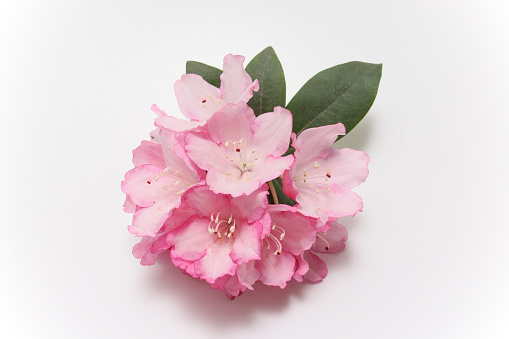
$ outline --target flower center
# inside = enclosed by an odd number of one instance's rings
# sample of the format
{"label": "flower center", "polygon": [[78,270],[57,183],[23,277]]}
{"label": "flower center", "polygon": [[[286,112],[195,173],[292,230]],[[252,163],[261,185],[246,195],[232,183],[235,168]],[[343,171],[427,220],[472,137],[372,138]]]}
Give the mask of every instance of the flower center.
{"label": "flower center", "polygon": [[232,215],[228,216],[223,212],[213,212],[210,217],[211,220],[208,227],[209,234],[216,234],[219,240],[223,235],[231,238],[235,231],[236,225],[235,221]]}
{"label": "flower center", "polygon": [[320,190],[327,190],[327,193],[331,191],[330,185],[326,183],[332,177],[332,173],[331,169],[321,169],[319,164],[316,160],[315,162],[305,167],[299,172],[295,174],[293,179],[298,187],[307,188],[313,189],[316,193],[320,193]]}
{"label": "flower center", "polygon": [[210,112],[213,112],[209,114],[212,115],[214,111],[215,112],[221,110],[224,106],[221,99],[218,98],[210,94],[204,96],[201,101],[202,105],[202,109],[206,109]]}
{"label": "flower center", "polygon": [[153,184],[158,181],[162,178],[166,179],[164,185],[161,186],[161,188],[166,190],[170,193],[175,193],[173,194],[179,195],[183,194],[191,185],[194,185],[190,181],[180,174],[180,170],[173,172],[171,168],[167,166],[162,173],[152,176],[147,180],[147,184]]}
{"label": "flower center", "polygon": [[[276,249],[274,253],[272,254],[276,255],[280,255],[282,251],[282,246],[281,242],[282,242],[285,236],[285,231],[282,227],[278,226],[274,223],[272,223],[271,228],[271,232],[265,236],[263,240],[267,242],[267,250],[270,250],[271,246],[271,242]],[[276,234],[271,234],[273,233],[272,230]]]}
{"label": "flower center", "polygon": [[242,138],[241,140],[235,141],[227,140],[224,145],[226,153],[226,157],[232,164],[237,166],[239,170],[243,173],[247,172],[254,168],[255,164],[259,157],[256,153],[256,149],[249,149],[246,139]]}

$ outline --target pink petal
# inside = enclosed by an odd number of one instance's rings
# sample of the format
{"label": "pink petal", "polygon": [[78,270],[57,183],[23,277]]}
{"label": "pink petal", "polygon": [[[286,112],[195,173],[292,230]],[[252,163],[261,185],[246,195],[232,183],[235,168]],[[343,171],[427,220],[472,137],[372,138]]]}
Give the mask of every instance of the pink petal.
{"label": "pink petal", "polygon": [[193,130],[194,129],[205,124],[205,121],[191,120],[190,121],[186,120],[179,119],[171,116],[166,116],[155,119],[155,125],[162,128],[177,132]]}
{"label": "pink petal", "polygon": [[322,222],[326,222],[329,217],[336,217],[353,216],[358,212],[362,210],[362,200],[358,195],[351,191],[345,190],[338,190],[332,191],[320,190],[317,194],[316,189],[306,188],[301,188],[300,192],[296,199],[299,204],[299,211],[307,216],[321,218]]}
{"label": "pink petal", "polygon": [[260,278],[261,274],[260,270],[255,265],[256,261],[250,261],[250,262],[237,266],[237,274],[240,284],[253,291],[252,285]]}
{"label": "pink petal", "polygon": [[244,102],[236,104],[229,104],[220,111],[214,114],[208,121],[206,126],[211,139],[215,144],[224,144],[229,140],[231,145],[235,141],[240,141],[241,137],[249,141],[252,137],[253,132],[251,128],[251,124],[255,119],[254,111]]}
{"label": "pink petal", "polygon": [[278,286],[282,289],[286,287],[287,282],[294,276],[295,260],[294,256],[286,252],[283,252],[279,255],[274,255],[273,251],[264,249],[262,252],[262,256],[261,260],[256,262],[256,267],[260,270],[261,274],[260,280],[266,285],[274,286]]}
{"label": "pink petal", "polygon": [[124,212],[129,213],[134,213],[136,209],[136,205],[128,194],[126,197],[123,207]]}
{"label": "pink petal", "polygon": [[220,212],[229,213],[230,211],[230,199],[225,195],[216,194],[205,186],[198,186],[190,189],[188,191],[183,197],[183,200],[192,208],[196,211],[200,217],[209,218],[212,213],[216,213]]}
{"label": "pink petal", "polygon": [[208,227],[210,219],[206,218],[201,218],[197,216],[193,216],[185,223],[182,226],[175,229],[168,234],[167,241],[170,246],[175,246],[172,252],[173,256],[189,261],[193,261],[198,260],[206,255],[208,247],[212,245],[217,240],[217,236],[213,235],[208,232]]}
{"label": "pink petal", "polygon": [[280,107],[276,107],[273,112],[261,114],[255,120],[252,128],[254,133],[253,142],[253,148],[255,148],[257,154],[268,156],[278,157],[284,154],[289,149],[290,136],[292,132],[292,114],[287,110]]}
{"label": "pink petal", "polygon": [[269,193],[267,184],[263,184],[259,189],[248,195],[243,195],[232,199],[231,201],[232,207],[238,214],[243,216],[250,224],[260,220],[264,213],[266,213],[267,208],[268,204],[267,196]]}
{"label": "pink petal", "polygon": [[310,281],[315,282],[323,280],[326,276],[328,272],[326,265],[319,257],[313,254],[308,251],[306,251],[303,256],[304,260],[308,263],[309,267],[308,272],[304,275],[304,279]]}
{"label": "pink petal", "polygon": [[307,160],[311,161],[318,158],[323,158],[328,156],[332,145],[336,140],[339,135],[346,135],[345,126],[341,123],[333,125],[329,125],[312,128],[307,129],[300,133],[293,145],[296,150],[296,155],[298,159]]}
{"label": "pink petal", "polygon": [[261,236],[263,227],[259,223],[252,224],[245,223],[237,225],[233,236],[234,238],[233,247],[230,256],[236,264],[240,264],[245,263],[251,260],[256,260],[260,259]]}
{"label": "pink petal", "polygon": [[303,282],[303,276],[307,273],[309,269],[309,265],[303,258],[303,254],[296,257],[297,261],[297,268],[295,272],[293,277],[296,281],[301,282]]}
{"label": "pink petal", "polygon": [[329,222],[330,228],[325,234],[319,234],[320,237],[317,237],[315,245],[312,248],[313,251],[321,253],[333,253],[344,250],[345,246],[345,242],[348,238],[348,234],[346,228],[342,225],[336,222]]}
{"label": "pink petal", "polygon": [[224,106],[224,105],[217,101],[220,97],[220,90],[206,82],[201,76],[194,74],[186,74],[181,77],[181,80],[176,82],[174,87],[177,100],[180,109],[183,114],[190,119],[194,120],[203,121],[207,120],[212,114]]}
{"label": "pink petal", "polygon": [[146,164],[150,164],[163,169],[166,167],[164,161],[163,155],[162,148],[161,144],[148,141],[142,141],[140,146],[133,150],[133,164],[136,166],[140,166]]}
{"label": "pink petal", "polygon": [[133,217],[133,224],[127,228],[130,232],[139,236],[155,236],[160,229],[163,225],[167,218],[171,209],[171,205],[165,204],[157,204],[157,203],[149,207],[143,208],[138,209],[135,213]]}
{"label": "pink petal", "polygon": [[224,237],[222,239],[218,239],[216,235],[212,235],[216,240],[212,243],[209,246],[206,250],[206,254],[200,259],[195,262],[196,273],[203,279],[212,284],[216,279],[225,275],[233,275],[237,266],[230,257],[230,253],[232,249],[232,240]]}
{"label": "pink petal", "polygon": [[330,157],[319,162],[320,166],[329,170],[330,176],[328,181],[329,185],[335,184],[339,188],[345,190],[351,189],[357,186],[365,180],[368,174],[368,168],[369,158],[367,154],[361,151],[354,150],[347,148],[341,149],[332,149]]}
{"label": "pink petal", "polygon": [[257,79],[254,83],[251,78],[244,69],[243,64],[245,59],[243,56],[230,54],[225,57],[223,63],[223,72],[220,77],[221,79],[221,84],[220,88],[222,95],[222,99],[230,103],[237,103],[241,101],[246,102],[252,97],[252,90],[258,91],[259,88]]}

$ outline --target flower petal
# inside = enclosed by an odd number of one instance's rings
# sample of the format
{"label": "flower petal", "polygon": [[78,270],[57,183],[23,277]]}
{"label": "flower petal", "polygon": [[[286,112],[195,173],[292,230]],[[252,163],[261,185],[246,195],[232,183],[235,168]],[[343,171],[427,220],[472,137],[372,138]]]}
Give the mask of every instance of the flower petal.
{"label": "flower petal", "polygon": [[274,255],[273,251],[268,250],[264,248],[262,251],[262,256],[261,260],[256,262],[256,267],[260,270],[261,274],[260,280],[266,285],[274,286],[278,286],[283,289],[294,274],[295,262],[294,256],[286,252],[283,252],[279,255]]}
{"label": "flower petal", "polygon": [[181,79],[175,83],[174,88],[180,110],[187,117],[192,120],[205,121],[215,112],[222,108],[218,102],[220,95],[220,90],[206,82],[201,76],[194,74],[186,74],[181,77]]}
{"label": "flower petal", "polygon": [[364,152],[346,148],[341,149],[331,149],[331,157],[320,161],[320,166],[329,170],[330,172],[328,183],[336,185],[339,189],[348,190],[353,188],[364,182],[369,172],[368,170],[369,156]]}
{"label": "flower petal", "polygon": [[300,133],[293,145],[296,150],[296,157],[305,161],[313,161],[318,158],[324,158],[328,156],[332,145],[336,140],[339,135],[346,135],[345,126],[341,123],[333,125],[329,125],[312,128],[307,129]]}
{"label": "flower petal", "polygon": [[276,107],[273,112],[261,114],[255,120],[252,127],[254,135],[253,138],[253,148],[256,148],[256,153],[261,155],[268,156],[278,157],[284,154],[289,149],[290,136],[292,132],[292,114],[287,110],[281,107]]}
{"label": "flower petal", "polygon": [[220,77],[221,81],[220,91],[221,90],[222,99],[230,103],[237,103],[241,101],[246,102],[252,97],[252,90],[258,91],[259,87],[257,79],[253,82],[248,73],[244,70],[243,63],[245,59],[244,56],[228,54],[223,61],[223,72]]}
{"label": "flower petal", "polygon": [[133,164],[136,166],[140,166],[146,164],[150,164],[162,169],[166,168],[163,156],[162,148],[161,144],[156,143],[149,141],[143,140],[140,145],[133,151]]}
{"label": "flower petal", "polygon": [[322,280],[327,276],[328,270],[325,263],[317,256],[308,251],[306,251],[303,256],[304,260],[308,263],[309,269],[305,275],[304,274],[304,279],[309,280],[307,281],[317,282]]}
{"label": "flower petal", "polygon": [[208,226],[210,219],[193,216],[185,223],[182,226],[175,229],[168,234],[167,241],[170,246],[175,246],[172,252],[173,256],[189,261],[193,261],[201,259],[207,252],[207,248],[216,241],[217,237],[208,232]]}
{"label": "flower petal", "polygon": [[139,236],[155,236],[160,229],[163,225],[168,216],[171,209],[171,205],[167,204],[159,204],[157,203],[149,207],[143,208],[138,209],[135,213],[133,217],[133,224],[127,228],[130,232]]}
{"label": "flower petal", "polygon": [[313,251],[321,253],[333,253],[338,252],[344,250],[345,246],[345,242],[348,238],[348,234],[346,228],[342,225],[336,222],[329,222],[330,228],[327,232],[323,234],[319,234],[316,240],[315,246],[311,247]]}

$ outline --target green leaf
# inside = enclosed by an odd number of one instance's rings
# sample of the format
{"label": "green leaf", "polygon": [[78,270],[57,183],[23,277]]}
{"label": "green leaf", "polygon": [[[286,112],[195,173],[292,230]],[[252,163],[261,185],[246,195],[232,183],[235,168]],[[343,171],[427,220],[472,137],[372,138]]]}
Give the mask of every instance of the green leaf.
{"label": "green leaf", "polygon": [[310,79],[297,93],[289,103],[287,107],[293,114],[293,130],[298,136],[304,129],[339,123],[344,123],[347,134],[362,120],[374,102],[377,93],[382,71],[382,65],[357,62],[351,62],[338,65],[320,72]]}
{"label": "green leaf", "polygon": [[[279,204],[285,204],[291,206],[295,205],[297,203],[296,202],[284,194],[282,187],[282,180],[279,178],[275,178],[277,179],[272,180],[278,199]],[[273,198],[271,193],[268,198],[269,198],[269,203],[274,204]]]}
{"label": "green leaf", "polygon": [[268,112],[272,112],[274,107],[279,106],[285,107],[286,99],[286,87],[285,78],[282,66],[273,48],[269,46],[253,58],[250,63],[246,66],[246,72],[250,75],[253,80],[258,79],[260,88],[258,92],[253,92],[253,96],[248,104],[254,111],[256,116],[262,113]]}
{"label": "green leaf", "polygon": [[195,74],[199,75],[206,81],[210,84],[216,87],[220,88],[220,76],[223,71],[219,69],[212,66],[206,65],[206,64],[194,61],[186,61],[186,74]]}

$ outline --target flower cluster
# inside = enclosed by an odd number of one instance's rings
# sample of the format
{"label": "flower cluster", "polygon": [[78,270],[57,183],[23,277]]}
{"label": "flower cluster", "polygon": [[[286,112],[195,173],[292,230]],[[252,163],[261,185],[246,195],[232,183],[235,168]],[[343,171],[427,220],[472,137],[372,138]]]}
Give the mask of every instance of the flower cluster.
{"label": "flower cluster", "polygon": [[[342,123],[306,129],[297,136],[292,131],[292,113],[283,107],[274,107],[272,111],[256,116],[247,103],[259,87],[258,81],[252,79],[243,67],[244,57],[230,54],[225,57],[220,87],[214,87],[197,74],[186,74],[174,85],[180,111],[190,120],[182,120],[169,116],[155,105],[151,108],[157,115],[151,141],[144,141],[133,152],[134,168],[127,172],[121,186],[126,196],[124,211],[134,214],[129,231],[142,239],[133,249],[134,257],[141,259],[141,265],[153,265],[161,252],[169,251],[172,262],[190,277],[206,280],[212,288],[222,290],[232,299],[250,288],[258,281],[264,284],[284,288],[290,279],[320,281],[327,275],[327,267],[316,253],[330,253],[342,250],[347,236],[346,230],[336,219],[354,215],[363,208],[361,198],[350,190],[366,180],[369,158],[364,152],[330,147],[340,135],[346,134]],[[280,181],[284,193],[296,203],[292,206],[279,203],[274,185],[275,180]],[[295,152],[288,152],[290,142]]]}

